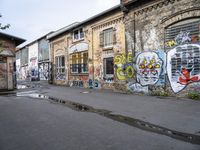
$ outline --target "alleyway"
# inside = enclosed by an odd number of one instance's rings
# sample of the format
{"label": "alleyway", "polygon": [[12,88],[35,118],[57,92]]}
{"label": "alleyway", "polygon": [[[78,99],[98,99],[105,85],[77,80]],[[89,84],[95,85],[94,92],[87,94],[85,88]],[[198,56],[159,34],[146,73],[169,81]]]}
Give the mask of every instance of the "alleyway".
{"label": "alleyway", "polygon": [[200,122],[200,109],[199,111],[200,102],[184,99],[167,98],[163,99],[155,97],[142,96],[136,95],[128,95],[111,92],[113,91],[84,89],[50,85],[45,82],[20,82],[20,89],[0,96],[0,108],[1,112],[0,117],[0,150],[25,150],[30,149],[55,150],[62,150],[66,149],[75,150],[97,149],[101,150],[108,149],[113,149],[117,150],[128,149],[140,150],[149,149],[167,149],[165,150],[174,149],[200,149],[200,130],[199,126]]}

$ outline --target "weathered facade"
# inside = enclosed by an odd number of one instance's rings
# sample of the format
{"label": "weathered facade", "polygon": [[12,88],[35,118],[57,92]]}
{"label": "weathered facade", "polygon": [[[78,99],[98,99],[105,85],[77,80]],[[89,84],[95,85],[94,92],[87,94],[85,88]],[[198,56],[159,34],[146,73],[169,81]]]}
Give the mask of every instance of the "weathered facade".
{"label": "weathered facade", "polygon": [[32,81],[39,80],[49,80],[50,60],[49,62],[50,57],[49,48],[49,43],[47,39],[46,38],[51,32],[47,34],[32,42],[28,44],[16,51],[16,61],[17,79],[20,80],[28,80]]}
{"label": "weathered facade", "polygon": [[[126,38],[126,50],[133,57],[134,63],[133,62],[134,70],[134,77],[130,80],[125,80],[128,89],[133,92],[142,92],[149,93],[157,90],[161,92],[164,91],[176,94],[185,94],[189,91],[199,91],[200,87],[200,0],[126,0],[122,0],[121,3],[122,3],[121,7],[124,13],[124,19]],[[122,60],[122,56],[121,58],[118,60]],[[125,65],[128,63],[122,63]]]}
{"label": "weathered facade", "polygon": [[25,40],[17,37],[0,32],[0,90],[12,90],[15,88],[16,84],[16,76],[15,63],[16,65],[15,58],[15,54],[16,46],[20,45],[21,43],[25,42]]}
{"label": "weathered facade", "polygon": [[31,81],[35,81],[39,80],[39,76],[38,61],[38,42],[36,41],[28,45],[28,57],[29,55],[28,59],[29,57],[28,62],[28,68]]}
{"label": "weathered facade", "polygon": [[50,41],[51,47],[50,46],[53,65],[53,81],[55,84],[59,84],[72,86],[96,88],[114,88],[115,73],[114,66],[114,56],[119,53],[121,54],[125,54],[125,37],[123,19],[123,14],[121,10],[119,5],[86,20],[80,23],[76,23],[59,30],[48,37]]}

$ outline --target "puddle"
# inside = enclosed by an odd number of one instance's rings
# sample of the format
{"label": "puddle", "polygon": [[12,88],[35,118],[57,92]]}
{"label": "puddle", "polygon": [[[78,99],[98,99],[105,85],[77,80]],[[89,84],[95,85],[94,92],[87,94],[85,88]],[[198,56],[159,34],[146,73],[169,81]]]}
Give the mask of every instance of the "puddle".
{"label": "puddle", "polygon": [[89,91],[84,91],[82,92],[79,93],[88,94],[92,92]]}
{"label": "puddle", "polygon": [[17,89],[25,89],[29,87],[26,85],[17,85]]}
{"label": "puddle", "polygon": [[11,92],[7,91],[9,92],[0,92],[0,96],[15,96],[17,94],[15,92]]}
{"label": "puddle", "polygon": [[87,112],[94,113],[99,115],[113,120],[122,123],[147,131],[151,132],[168,136],[172,138],[187,142],[200,145],[200,136],[198,135],[181,132],[173,130],[160,126],[156,125],[137,119],[121,115],[115,114],[114,115],[111,111],[100,109],[96,109],[90,106],[74,102],[67,100],[63,100],[58,98],[42,95],[44,94],[40,94],[34,93],[36,91],[29,91],[27,92],[18,92],[16,95],[16,96],[21,97],[26,97],[39,98],[45,100],[47,100],[53,103],[58,103],[72,109],[76,111]]}

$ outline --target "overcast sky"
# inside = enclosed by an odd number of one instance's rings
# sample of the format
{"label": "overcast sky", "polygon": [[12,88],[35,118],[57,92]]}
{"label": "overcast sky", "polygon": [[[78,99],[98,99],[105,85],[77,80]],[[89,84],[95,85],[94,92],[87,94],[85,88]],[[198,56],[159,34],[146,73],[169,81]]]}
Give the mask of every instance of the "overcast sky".
{"label": "overcast sky", "polygon": [[16,36],[23,38],[27,40],[26,44],[42,36],[51,31],[57,30],[74,22],[79,22],[84,20],[103,11],[112,7],[120,3],[120,0],[0,0],[0,13],[4,16],[0,20],[0,22],[4,24],[8,23],[11,24],[11,27],[3,32]]}

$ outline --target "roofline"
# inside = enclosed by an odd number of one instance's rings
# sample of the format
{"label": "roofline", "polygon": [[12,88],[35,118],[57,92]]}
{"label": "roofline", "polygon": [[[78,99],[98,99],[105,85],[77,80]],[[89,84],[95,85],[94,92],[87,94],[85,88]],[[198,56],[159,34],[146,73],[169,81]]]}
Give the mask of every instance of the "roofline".
{"label": "roofline", "polygon": [[44,35],[29,43],[18,49],[17,51],[21,51],[20,50],[25,48],[33,44],[34,43],[35,43],[40,40],[46,37],[50,34],[54,33],[54,31],[52,31]]}
{"label": "roofline", "polygon": [[136,2],[137,1],[139,0],[132,0],[124,4],[123,2],[122,4],[122,0],[120,0],[120,2],[123,6],[127,6],[132,4]]}
{"label": "roofline", "polygon": [[71,24],[58,30],[47,36],[47,38],[48,40],[54,38],[54,37],[59,35],[63,33],[63,32],[67,32],[66,31],[74,26],[77,26],[75,25],[79,24],[79,22],[75,22]]}
{"label": "roofline", "polygon": [[21,44],[26,41],[25,39],[15,36],[5,33],[1,32],[0,33],[1,34],[6,37],[11,38],[17,41],[19,41],[19,43],[15,45],[17,46]]}
{"label": "roofline", "polygon": [[121,8],[121,6],[120,8],[121,4],[119,4],[115,6],[110,8],[111,9],[108,9],[102,12],[87,19],[77,24],[76,25],[66,29],[67,30],[62,30],[64,31],[60,32],[57,34],[47,37],[48,40],[51,40],[52,38],[56,38],[55,37],[60,35],[75,28],[77,28],[82,25],[87,23],[104,15],[108,13]]}

